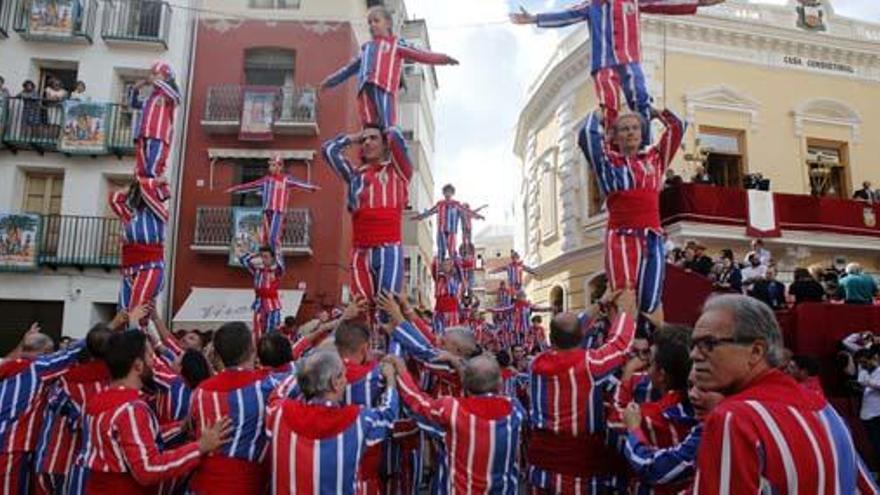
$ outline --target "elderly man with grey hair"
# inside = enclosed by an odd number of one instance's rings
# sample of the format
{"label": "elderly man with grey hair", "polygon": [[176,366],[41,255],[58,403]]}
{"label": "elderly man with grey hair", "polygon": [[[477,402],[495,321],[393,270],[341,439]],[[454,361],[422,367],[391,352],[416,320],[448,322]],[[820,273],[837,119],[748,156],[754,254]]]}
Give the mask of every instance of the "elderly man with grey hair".
{"label": "elderly man with grey hair", "polygon": [[367,447],[380,443],[391,435],[394,421],[398,418],[399,402],[395,384],[395,367],[385,363],[380,370],[388,383],[378,407],[369,408],[358,405],[344,405],[347,381],[344,362],[336,351],[320,350],[307,357],[298,371],[297,382],[302,391],[303,400],[283,399],[292,380],[285,381],[272,395],[267,412],[267,432],[271,439],[272,477],[272,493],[291,493],[301,491],[320,493],[356,493],[358,485],[358,469]]}
{"label": "elderly man with grey hair", "polygon": [[463,397],[444,396],[433,398],[421,391],[402,360],[396,357],[385,358],[397,368],[399,390],[404,403],[414,411],[420,428],[443,444],[440,473],[433,480],[432,493],[488,493],[519,494],[520,471],[518,451],[521,447],[521,430],[527,415],[518,400],[501,394],[502,385],[501,368],[492,355],[479,355],[466,361],[462,369]]}
{"label": "elderly man with grey hair", "polygon": [[878,287],[873,277],[864,273],[860,264],[854,262],[846,265],[846,276],[840,279],[837,291],[837,296],[845,300],[847,304],[869,305],[874,303],[874,299],[878,292]]}
{"label": "elderly man with grey hair", "polygon": [[783,347],[781,333],[773,312],[762,302],[740,295],[721,295],[708,300],[693,333],[691,354],[697,386],[705,390],[719,392],[727,396],[705,419],[704,434],[698,453],[694,494],[765,493],[878,493],[877,488],[860,459],[845,422],[821,396],[802,387],[792,378],[779,370]]}
{"label": "elderly man with grey hair", "polygon": [[449,326],[439,338],[421,329],[405,317],[400,305],[394,297],[382,294],[377,297],[378,306],[390,316],[390,323],[385,327],[395,345],[399,345],[402,350],[423,364],[432,375],[432,387],[428,392],[435,397],[443,395],[458,396],[462,394],[461,374],[464,361],[478,354],[479,350],[475,337],[470,328],[462,326]]}

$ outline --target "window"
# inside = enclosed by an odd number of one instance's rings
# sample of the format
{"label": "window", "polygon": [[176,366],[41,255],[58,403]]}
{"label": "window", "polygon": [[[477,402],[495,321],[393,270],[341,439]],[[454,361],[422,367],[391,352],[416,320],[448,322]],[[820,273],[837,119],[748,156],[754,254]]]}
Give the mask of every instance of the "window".
{"label": "window", "polygon": [[75,88],[78,76],[78,68],[76,63],[47,61],[39,63],[39,79],[38,83],[41,96],[44,90],[48,87],[51,79],[56,79],[60,80],[62,86],[68,93]]}
{"label": "window", "polygon": [[301,0],[249,0],[249,8],[266,9],[300,9]]}
{"label": "window", "polygon": [[33,213],[47,215],[56,215],[61,213],[62,197],[63,192],[64,178],[62,174],[27,173],[26,178],[23,211],[27,213]]}
{"label": "window", "polygon": [[847,172],[848,164],[848,148],[847,143],[819,139],[807,138],[807,164],[809,171],[811,194],[818,196],[825,196],[845,199],[849,197]]}
{"label": "window", "polygon": [[701,127],[698,136],[698,146],[702,151],[707,152],[705,166],[708,173],[716,185],[727,187],[742,187],[746,168],[745,163],[745,156],[744,135],[743,131],[715,128]]}
{"label": "window", "polygon": [[556,235],[557,231],[557,189],[556,166],[556,150],[549,150],[539,161],[539,166],[542,172],[540,190],[540,226],[543,239],[547,239]]}
{"label": "window", "polygon": [[552,309],[552,312],[554,315],[560,313],[564,310],[564,290],[561,286],[556,286],[551,289],[550,296],[550,305]]}
{"label": "window", "polygon": [[[235,170],[236,178],[236,184],[240,184],[258,180],[266,174],[266,159],[242,159],[237,161],[238,165]],[[262,207],[262,198],[257,192],[243,194],[232,194],[232,206],[245,207]]]}
{"label": "window", "polygon": [[246,51],[244,66],[246,85],[289,87],[293,87],[295,59],[295,51],[281,48],[254,48]]}

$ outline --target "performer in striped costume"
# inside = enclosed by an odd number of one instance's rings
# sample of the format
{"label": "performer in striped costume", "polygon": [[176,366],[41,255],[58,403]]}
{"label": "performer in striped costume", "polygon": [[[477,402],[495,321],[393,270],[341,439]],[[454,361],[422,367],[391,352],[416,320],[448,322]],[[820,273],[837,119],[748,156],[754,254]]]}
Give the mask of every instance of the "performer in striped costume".
{"label": "performer in striped costume", "polygon": [[431,208],[413,217],[414,220],[420,221],[433,215],[438,215],[436,238],[438,258],[442,264],[447,258],[458,259],[456,236],[461,224],[463,215],[462,205],[454,199],[455,189],[453,185],[447,184],[441,189],[445,199],[439,201]]}
{"label": "performer in striped costume", "polygon": [[[652,110],[653,116],[661,121],[666,129],[657,144],[641,152],[642,125],[637,114],[627,114],[605,129],[611,131],[617,152],[606,142],[599,112],[591,112],[580,134],[578,142],[593,172],[600,190],[606,198],[608,214],[605,254],[606,273],[612,291],[635,286],[639,297],[640,310],[644,313],[654,313],[660,306],[665,273],[665,253],[663,231],[660,223],[659,194],[663,186],[664,174],[680,146],[685,130],[685,123],[669,110],[658,113]],[[641,317],[640,326],[646,329],[649,322]]]}
{"label": "performer in striped costume", "polygon": [[472,245],[472,223],[474,219],[485,220],[485,217],[484,217],[478,213],[489,205],[484,205],[472,210],[468,203],[462,203],[461,206],[462,238],[464,243]]}
{"label": "performer in striped costume", "polygon": [[637,313],[633,291],[624,291],[618,300],[618,309],[605,344],[596,350],[585,350],[580,347],[583,337],[583,327],[575,314],[563,313],[552,319],[550,337],[552,348],[534,359],[528,371],[531,403],[529,417],[531,432],[528,448],[529,482],[537,490],[554,493],[604,493],[621,488],[621,463],[614,464],[617,457],[606,441],[607,428],[603,405],[604,382],[623,364],[633,338],[635,327],[632,317]]}
{"label": "performer in striped costume", "polygon": [[213,338],[214,351],[223,363],[224,369],[199,385],[193,392],[191,410],[192,423],[196,436],[221,418],[229,417],[232,428],[231,441],[203,460],[194,472],[188,488],[195,494],[225,494],[260,493],[267,485],[268,475],[262,463],[268,444],[266,435],[265,410],[267,401],[277,382],[270,377],[270,369],[255,370],[256,357],[253,336],[244,323],[234,322],[222,325]]}
{"label": "performer in striped costume", "polygon": [[108,494],[140,495],[157,493],[156,484],[182,476],[197,466],[205,455],[222,446],[228,437],[228,419],[221,420],[204,430],[198,441],[193,441],[175,449],[163,451],[160,443],[158,423],[152,411],[140,396],[144,381],[149,377],[153,363],[153,351],[144,333],[129,331],[116,334],[109,340],[106,360],[112,381],[107,389],[92,397],[86,405],[83,433],[85,444],[77,462],[89,470],[85,493],[89,495]]}
{"label": "performer in striped costume", "polygon": [[[397,294],[401,291],[403,282],[403,252],[401,244],[402,213],[407,203],[409,181],[412,176],[412,166],[403,136],[397,128],[390,128],[384,133],[376,126],[366,125],[362,132],[354,135],[340,135],[324,144],[323,153],[326,161],[348,186],[347,207],[352,216],[353,243],[352,254],[352,293],[366,297],[372,303],[376,295],[381,292]],[[344,156],[345,150],[353,143],[359,143],[363,164],[357,168]]]}
{"label": "performer in striped costume", "polygon": [[878,488],[859,457],[845,421],[824,398],[802,387],[792,378],[779,370],[782,351],[782,336],[774,314],[764,303],[742,295],[723,295],[709,299],[694,329],[691,355],[694,365],[696,383],[700,388],[723,393],[726,397],[706,418],[698,458],[694,494],[765,493],[878,493]]}
{"label": "performer in striped costume", "polygon": [[265,333],[275,331],[280,324],[280,318],[282,306],[279,294],[280,284],[285,272],[283,254],[277,253],[271,246],[261,246],[258,256],[251,253],[242,254],[240,250],[237,251],[238,258],[242,266],[246,268],[253,277],[253,283],[255,294],[255,299],[252,306],[253,314],[253,337],[255,342]]}
{"label": "performer in striped costume", "polygon": [[[153,196],[165,201],[170,197],[168,186],[164,179],[134,181],[125,192],[117,191],[110,194],[109,206],[122,223],[122,272],[123,278],[118,305],[120,309],[131,312],[134,308],[146,304],[154,304],[156,297],[162,288],[164,279],[164,245],[167,210],[164,217],[148,206],[145,198]],[[139,323],[142,329],[146,328],[149,318],[145,315]]]}
{"label": "performer in striped costume", "polygon": [[534,270],[525,265],[522,261],[519,255],[515,250],[510,250],[510,262],[503,267],[497,268],[490,272],[493,273],[506,272],[507,278],[506,287],[512,296],[522,289],[523,283],[523,278],[525,273],[534,275]]}
{"label": "performer in striped costume", "polygon": [[298,373],[296,381],[303,391],[303,400],[282,399],[294,380],[289,380],[272,395],[266,417],[267,433],[271,440],[271,494],[301,493],[355,494],[358,490],[358,472],[366,448],[381,442],[391,434],[394,422],[398,418],[399,401],[394,382],[394,370],[392,366],[383,366],[382,371],[388,385],[376,408],[368,408],[357,405],[342,405],[347,383],[345,367],[337,352],[319,351],[306,358]]}
{"label": "performer in striped costume", "polygon": [[14,353],[0,365],[0,464],[1,476],[0,494],[7,495],[27,494],[35,485],[32,478],[34,474],[32,460],[43,423],[49,390],[48,384],[77,362],[77,356],[84,344],[80,340],[67,349],[53,353],[54,345],[50,337],[41,333],[39,325],[34,324],[26,333],[18,347],[18,354]]}
{"label": "performer in striped costume", "polygon": [[699,5],[712,5],[725,0],[583,0],[564,10],[534,15],[523,10],[510,16],[515,24],[534,24],[542,28],[562,27],[586,21],[590,29],[591,57],[591,71],[598,101],[603,109],[605,121],[610,124],[615,122],[620,110],[620,93],[622,89],[630,110],[642,116],[643,131],[642,136],[646,145],[650,142],[649,125],[652,99],[647,88],[645,76],[641,66],[640,11],[655,14],[680,15],[695,14]]}
{"label": "performer in striped costume", "polygon": [[260,244],[266,246],[271,246],[276,252],[280,252],[284,218],[287,209],[289,189],[297,189],[309,192],[320,190],[317,186],[297,180],[293,176],[284,173],[284,163],[282,158],[276,155],[269,160],[268,173],[260,179],[230,187],[227,192],[239,194],[258,193],[262,196],[263,221]]}
{"label": "performer in striped costume", "polygon": [[435,283],[435,300],[433,325],[435,334],[442,334],[446,327],[459,325],[459,306],[463,291],[461,276],[461,271],[452,259],[447,259],[441,263],[436,258],[432,265],[432,273]]}
{"label": "performer in striped costume", "polygon": [[393,359],[398,375],[398,387],[403,401],[415,414],[420,427],[426,432],[437,437],[442,443],[439,474],[435,478],[432,493],[490,493],[518,495],[520,482],[519,452],[522,427],[526,420],[526,412],[515,398],[501,395],[502,384],[500,367],[493,357],[479,356],[468,361],[463,370],[464,397],[440,397],[434,400],[420,390],[401,359]]}
{"label": "performer in striped costume", "polygon": [[401,76],[404,62],[416,62],[434,65],[457,65],[458,61],[446,55],[434,53],[410,47],[393,35],[392,30],[393,21],[389,10],[382,5],[370,8],[367,19],[372,39],[362,46],[360,54],[337,72],[327,77],[322,84],[322,89],[335,87],[354,75],[358,74],[358,110],[364,124],[376,124],[382,129],[396,126],[397,119],[396,102],[397,91],[401,81]]}
{"label": "performer in striped costume", "polygon": [[[135,175],[140,178],[158,179],[164,176],[169,152],[173,137],[176,108],[181,104],[181,97],[172,67],[167,62],[157,61],[152,66],[148,81],[141,81],[135,85],[131,94],[130,107],[142,110],[139,125],[135,134],[136,148],[136,164]],[[147,85],[152,86],[152,91],[143,103],[140,99],[140,89]]]}
{"label": "performer in striped costume", "polygon": [[90,329],[86,337],[86,351],[79,355],[79,362],[63,373],[52,386],[45,418],[34,460],[35,469],[39,476],[39,484],[43,493],[64,493],[70,495],[81,495],[84,489],[85,470],[73,464],[82,447],[81,422],[86,403],[93,396],[107,388],[110,381],[109,370],[103,360],[112,329],[125,324],[118,316],[110,325],[99,324]]}

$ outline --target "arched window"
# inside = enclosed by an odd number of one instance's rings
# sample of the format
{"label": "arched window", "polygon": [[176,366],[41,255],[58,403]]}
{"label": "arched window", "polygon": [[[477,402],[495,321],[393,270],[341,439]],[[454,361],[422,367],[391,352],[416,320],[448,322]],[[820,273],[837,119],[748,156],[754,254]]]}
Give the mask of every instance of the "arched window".
{"label": "arched window", "polygon": [[554,315],[563,311],[564,309],[564,298],[565,296],[563,287],[558,286],[554,286],[550,292],[550,304],[552,311]]}

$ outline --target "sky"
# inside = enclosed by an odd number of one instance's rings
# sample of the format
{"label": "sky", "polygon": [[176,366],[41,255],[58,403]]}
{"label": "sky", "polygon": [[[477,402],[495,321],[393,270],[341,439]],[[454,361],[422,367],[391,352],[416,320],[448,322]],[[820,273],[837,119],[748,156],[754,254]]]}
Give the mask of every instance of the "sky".
{"label": "sky", "polygon": [[[512,150],[517,120],[526,98],[527,90],[552,54],[558,40],[568,30],[541,30],[507,23],[507,13],[522,5],[531,12],[538,12],[570,4],[575,0],[406,0],[409,15],[427,19],[432,50],[450,54],[460,61],[460,67],[437,67],[439,83],[435,112],[436,133],[434,161],[436,196],[443,184],[454,183],[458,198],[473,205],[488,203],[487,224],[514,224],[513,207],[519,200],[519,162]],[[832,0],[836,14],[880,22],[880,0]],[[785,4],[788,0],[762,0],[758,3]]]}

